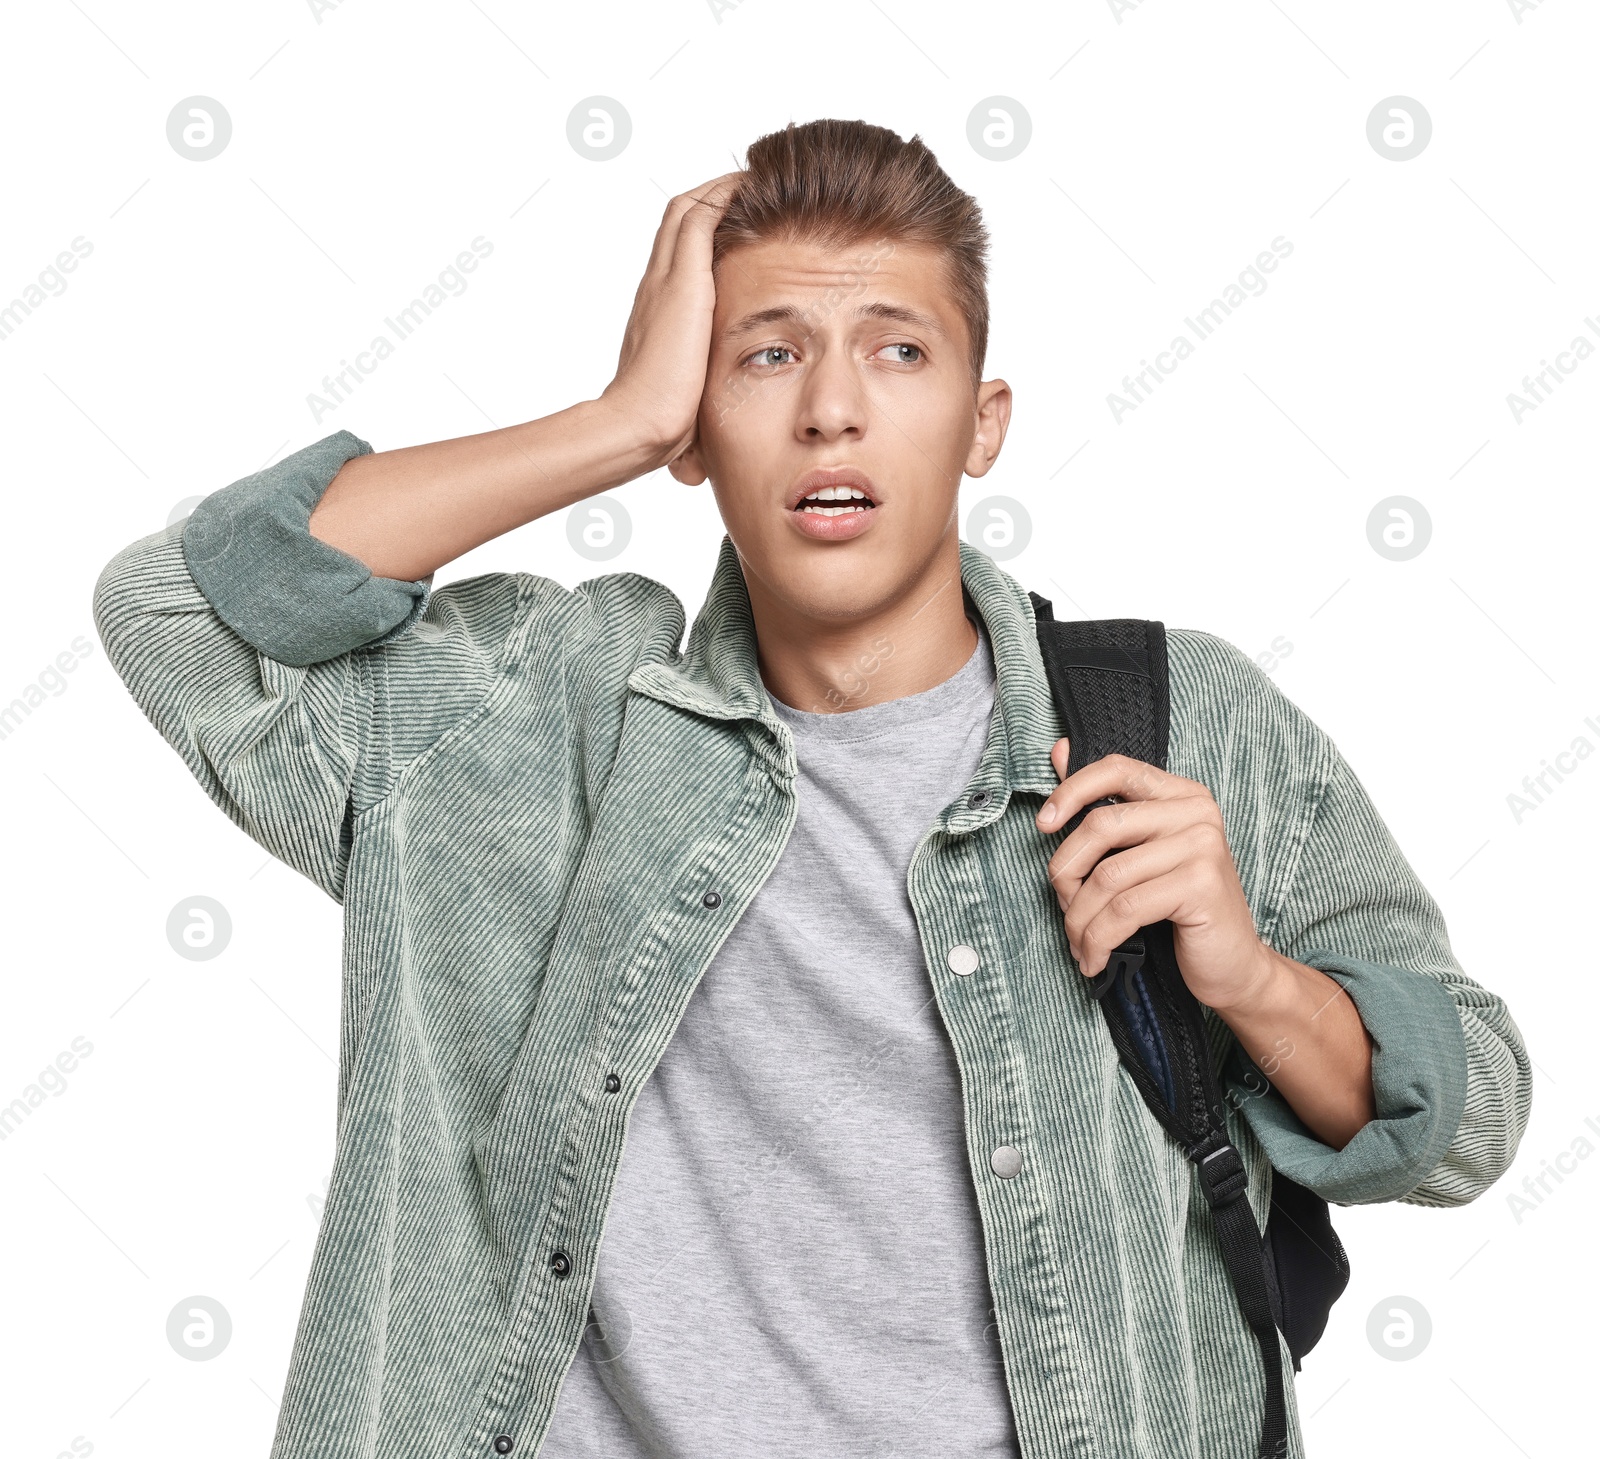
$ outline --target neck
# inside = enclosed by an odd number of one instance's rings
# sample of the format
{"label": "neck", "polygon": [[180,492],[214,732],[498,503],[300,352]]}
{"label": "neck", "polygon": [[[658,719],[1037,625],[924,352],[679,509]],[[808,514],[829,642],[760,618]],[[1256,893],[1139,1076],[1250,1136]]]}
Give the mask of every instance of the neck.
{"label": "neck", "polygon": [[745,574],[757,639],[759,666],[765,686],[780,702],[803,711],[824,713],[854,710],[923,692],[949,679],[967,663],[978,644],[977,631],[965,611],[960,574],[959,540],[953,532],[922,574],[893,599],[873,611],[845,621],[818,620],[777,599],[746,569]]}

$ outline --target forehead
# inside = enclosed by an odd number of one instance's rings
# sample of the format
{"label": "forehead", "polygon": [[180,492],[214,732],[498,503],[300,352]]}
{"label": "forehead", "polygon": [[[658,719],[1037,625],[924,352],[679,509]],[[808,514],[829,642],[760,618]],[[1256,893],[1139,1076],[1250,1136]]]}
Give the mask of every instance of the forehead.
{"label": "forehead", "polygon": [[927,315],[948,335],[959,338],[965,326],[951,291],[947,259],[943,251],[928,245],[887,240],[865,240],[838,247],[805,241],[765,240],[730,248],[719,261],[716,277],[716,319],[719,332],[737,331],[749,315],[785,306],[797,308],[810,319],[834,314],[846,322],[857,308],[869,304],[893,304]]}

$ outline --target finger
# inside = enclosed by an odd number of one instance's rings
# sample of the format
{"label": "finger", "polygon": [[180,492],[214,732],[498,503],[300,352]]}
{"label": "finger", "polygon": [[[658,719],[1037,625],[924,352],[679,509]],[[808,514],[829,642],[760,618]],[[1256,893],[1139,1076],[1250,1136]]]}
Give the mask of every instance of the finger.
{"label": "finger", "polygon": [[700,199],[733,181],[737,181],[745,176],[745,169],[736,169],[706,180],[685,195],[695,199]]}
{"label": "finger", "polygon": [[691,191],[689,196],[697,202],[710,202],[730,196],[747,174],[744,169],[736,169],[713,178]]}
{"label": "finger", "polygon": [[670,269],[677,240],[682,227],[683,220],[700,201],[714,190],[739,177],[739,173],[728,173],[709,180],[686,192],[673,196],[667,203],[653,245],[645,277],[647,281],[662,279]]}
{"label": "finger", "polygon": [[689,201],[679,217],[670,268],[674,272],[681,267],[698,270],[710,267],[714,231],[739,187],[744,173],[730,173],[711,181],[689,195]]}
{"label": "finger", "polygon": [[689,205],[688,195],[680,195],[669,198],[656,233],[641,288],[664,277],[669,268],[682,214]]}
{"label": "finger", "polygon": [[1051,877],[1053,884],[1085,879],[1101,859],[1115,849],[1132,846],[1157,836],[1174,835],[1192,826],[1205,826],[1215,833],[1220,843],[1225,843],[1221,814],[1209,796],[1196,795],[1156,801],[1121,801],[1091,808],[1070,833],[1063,838],[1050,858]]}
{"label": "finger", "polygon": [[[1210,822],[1195,812],[1193,799],[1171,802],[1136,802],[1120,803],[1092,810],[1074,831],[1059,844],[1049,862],[1049,878],[1059,897],[1071,900],[1100,865],[1111,859],[1111,852],[1181,836],[1197,828],[1206,829]],[[1193,843],[1198,851],[1208,849],[1203,841]]]}
{"label": "finger", "polygon": [[1177,836],[1159,838],[1108,857],[1087,876],[1063,905],[1064,925],[1070,942],[1077,943],[1082,933],[1119,893],[1186,867],[1205,867],[1210,847],[1202,835],[1191,831]]}
{"label": "finger", "polygon": [[1153,765],[1121,755],[1110,755],[1096,761],[1067,777],[1048,797],[1035,820],[1040,830],[1049,831],[1061,826],[1086,805],[1109,796],[1116,796],[1128,801],[1172,798],[1204,790],[1194,782],[1172,774]]}
{"label": "finger", "polygon": [[1104,970],[1113,951],[1141,928],[1171,917],[1185,904],[1189,893],[1189,875],[1187,870],[1177,870],[1125,889],[1114,895],[1093,919],[1074,937],[1069,934],[1069,946],[1084,976],[1094,976]]}
{"label": "finger", "polygon": [[1062,825],[1081,809],[1097,800],[1113,797],[1128,801],[1141,801],[1164,798],[1194,792],[1196,785],[1151,764],[1127,756],[1114,754],[1103,757],[1067,776],[1048,798],[1040,813],[1043,829]]}

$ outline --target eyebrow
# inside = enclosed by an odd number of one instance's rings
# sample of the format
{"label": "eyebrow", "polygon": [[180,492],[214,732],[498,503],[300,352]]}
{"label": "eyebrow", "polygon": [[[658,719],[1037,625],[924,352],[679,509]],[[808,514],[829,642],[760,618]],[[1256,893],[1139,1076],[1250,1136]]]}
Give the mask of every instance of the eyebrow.
{"label": "eyebrow", "polygon": [[[870,302],[858,306],[854,312],[857,318],[871,318],[900,323],[941,335],[945,333],[937,318],[906,306],[883,302]],[[779,305],[752,312],[732,324],[725,332],[729,337],[774,324],[805,324],[807,312],[793,305]]]}

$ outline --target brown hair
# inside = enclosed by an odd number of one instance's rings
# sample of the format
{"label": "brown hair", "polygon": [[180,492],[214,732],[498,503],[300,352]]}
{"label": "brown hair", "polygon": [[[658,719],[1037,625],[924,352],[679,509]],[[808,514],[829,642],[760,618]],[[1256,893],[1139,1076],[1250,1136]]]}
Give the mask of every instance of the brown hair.
{"label": "brown hair", "polygon": [[842,247],[868,240],[927,244],[945,252],[950,286],[968,329],[973,387],[981,380],[988,337],[987,265],[988,236],[976,200],[956,187],[918,135],[905,142],[895,131],[858,120],[820,119],[764,135],[747,147],[745,172],[713,236],[713,267],[736,245],[776,239]]}

